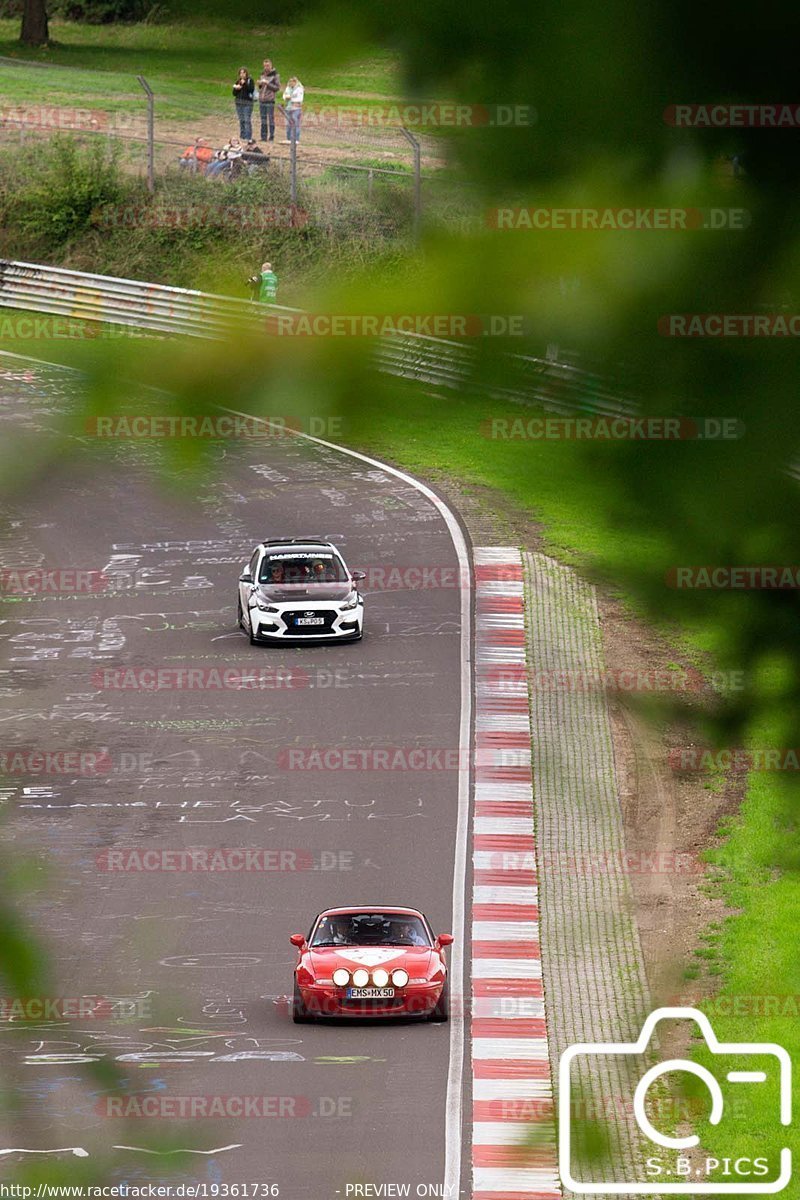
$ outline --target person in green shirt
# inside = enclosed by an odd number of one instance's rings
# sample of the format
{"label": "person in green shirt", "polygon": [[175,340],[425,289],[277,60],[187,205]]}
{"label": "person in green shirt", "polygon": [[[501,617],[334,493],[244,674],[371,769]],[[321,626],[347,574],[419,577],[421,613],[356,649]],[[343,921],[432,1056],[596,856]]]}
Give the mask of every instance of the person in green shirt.
{"label": "person in green shirt", "polygon": [[259,282],[258,298],[259,302],[273,303],[276,301],[278,281],[277,276],[272,270],[272,266],[270,262],[263,262]]}

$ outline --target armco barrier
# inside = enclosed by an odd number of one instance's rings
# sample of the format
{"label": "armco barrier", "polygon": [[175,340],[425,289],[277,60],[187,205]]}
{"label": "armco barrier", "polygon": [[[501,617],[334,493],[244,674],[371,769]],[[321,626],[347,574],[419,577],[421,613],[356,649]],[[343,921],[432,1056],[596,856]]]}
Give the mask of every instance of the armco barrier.
{"label": "armco barrier", "polygon": [[[0,260],[0,306],[115,324],[161,333],[220,339],[237,329],[263,330],[265,312],[288,313],[299,310],[180,288],[23,262]],[[583,411],[612,417],[636,412],[636,402],[629,396],[619,396],[603,378],[576,364],[528,355],[506,354],[503,387],[489,381],[480,387],[483,393],[495,398],[534,405],[561,413]],[[375,353],[376,367],[384,373],[441,387],[460,389],[471,383],[475,361],[475,348],[467,343],[416,334],[398,333],[381,337]]]}

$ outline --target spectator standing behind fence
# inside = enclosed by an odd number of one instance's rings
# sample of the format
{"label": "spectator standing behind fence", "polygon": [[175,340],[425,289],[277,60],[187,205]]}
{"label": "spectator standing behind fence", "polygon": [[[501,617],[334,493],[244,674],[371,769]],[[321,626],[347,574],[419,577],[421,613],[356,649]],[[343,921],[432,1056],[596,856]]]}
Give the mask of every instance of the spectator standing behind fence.
{"label": "spectator standing behind fence", "polygon": [[258,81],[258,91],[261,129],[260,133],[261,141],[274,141],[275,123],[275,98],[281,86],[279,74],[272,64],[271,60],[267,59],[263,61],[263,69]]}
{"label": "spectator standing behind fence", "polygon": [[255,84],[246,67],[241,67],[232,89],[239,126],[240,139],[250,140],[252,136],[252,109]]}
{"label": "spectator standing behind fence", "polygon": [[284,104],[284,110],[286,118],[286,143],[296,142],[300,140],[302,109],[304,98],[304,88],[301,82],[294,76],[289,79],[283,94]]}

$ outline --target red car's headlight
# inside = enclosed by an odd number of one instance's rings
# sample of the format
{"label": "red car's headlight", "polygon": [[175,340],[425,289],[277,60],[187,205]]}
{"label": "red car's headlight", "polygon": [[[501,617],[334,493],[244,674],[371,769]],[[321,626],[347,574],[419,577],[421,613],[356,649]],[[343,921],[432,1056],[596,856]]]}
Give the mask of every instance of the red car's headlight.
{"label": "red car's headlight", "polygon": [[401,968],[393,971],[391,976],[392,982],[395,986],[402,987],[406,986],[409,981],[409,977],[408,972],[404,969]]}

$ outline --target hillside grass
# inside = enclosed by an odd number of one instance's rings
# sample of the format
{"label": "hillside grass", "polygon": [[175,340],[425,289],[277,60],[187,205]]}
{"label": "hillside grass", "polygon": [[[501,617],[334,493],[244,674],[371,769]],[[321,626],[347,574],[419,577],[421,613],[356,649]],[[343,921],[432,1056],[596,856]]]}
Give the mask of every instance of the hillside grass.
{"label": "hillside grass", "polygon": [[[95,26],[55,20],[50,22],[51,45],[35,51],[19,43],[19,20],[0,20],[0,57],[62,68],[74,68],[74,89],[115,89],[113,77],[144,75],[161,95],[180,94],[198,101],[230,97],[230,88],[239,66],[246,64],[254,75],[264,58],[271,57],[283,79],[297,73],[311,91],[346,96],[351,93],[371,93],[388,98],[398,95],[398,61],[391,52],[378,50],[367,60],[344,61],[341,65],[325,66],[301,28],[275,25],[260,21],[244,24],[229,20],[212,21],[194,15],[190,21],[159,24],[138,23]],[[24,87],[25,80],[13,83],[14,66],[3,63],[0,67],[0,94],[7,95],[12,86]],[[45,78],[44,88],[60,87],[56,74]],[[31,101],[30,77],[24,100]]]}

